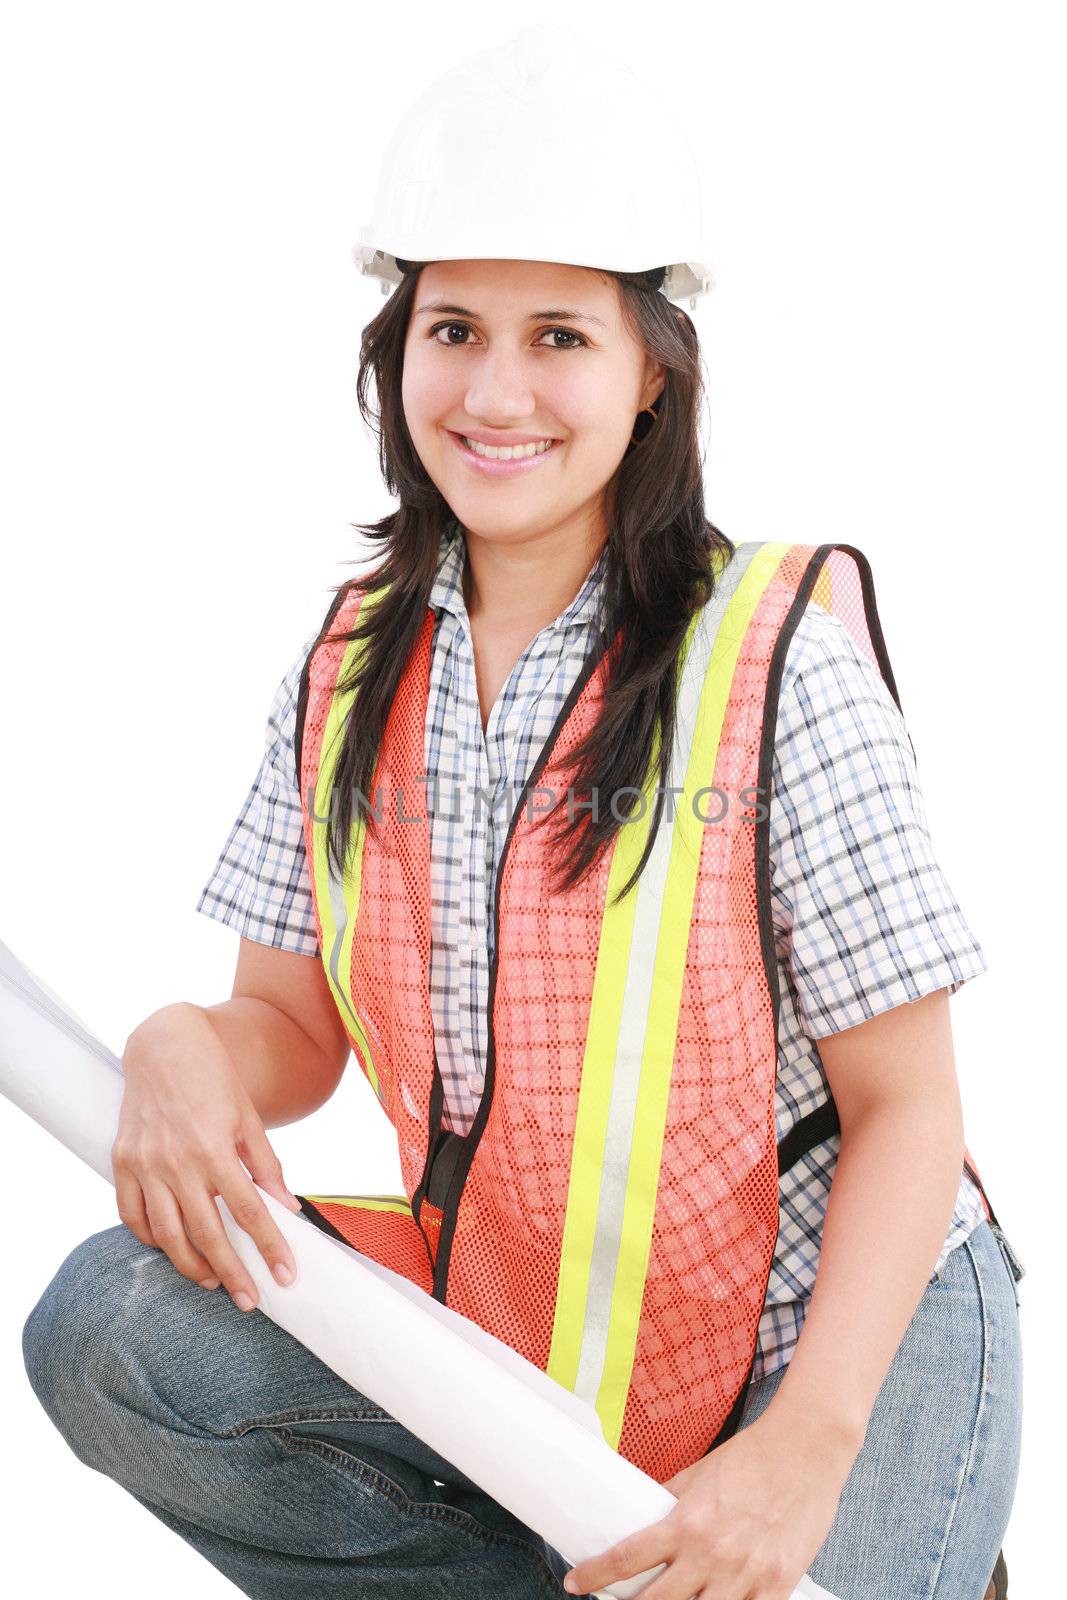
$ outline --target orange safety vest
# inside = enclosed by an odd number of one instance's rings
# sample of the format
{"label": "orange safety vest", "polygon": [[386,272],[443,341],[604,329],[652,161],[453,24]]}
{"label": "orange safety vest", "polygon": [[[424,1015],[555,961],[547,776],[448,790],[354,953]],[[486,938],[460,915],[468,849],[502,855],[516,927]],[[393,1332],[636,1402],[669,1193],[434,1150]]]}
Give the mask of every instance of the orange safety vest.
{"label": "orange safety vest", "polygon": [[431,884],[424,748],[434,611],[429,605],[390,711],[370,790],[379,837],[367,833],[360,796],[354,797],[352,868],[338,881],[325,850],[334,768],[353,696],[340,691],[364,645],[337,639],[378,596],[351,585],[337,594],[300,679],[296,744],[304,828],[322,960],[352,1047],[397,1134],[404,1195],[302,1196],[305,1213],[318,1225],[468,1317],[595,1407],[608,1444],[662,1483],[733,1433],[745,1404],[778,1229],[780,1172],[840,1129],[832,1099],[776,1141],[775,1104],[779,994],[769,888],[768,805],[779,686],[789,639],[810,600],[837,616],[879,670],[898,705],[866,557],[851,545],[748,542],[717,562],[714,594],[692,620],[681,652],[672,781],[653,850],[634,891],[612,904],[644,849],[659,773],[653,760],[641,818],[622,825],[598,865],[568,894],[550,892],[548,828],[535,826],[550,799],[567,804],[570,754],[595,722],[608,656],[591,652],[534,764],[510,821],[497,877],[484,1090],[468,1135],[445,1129],[430,1002]]}

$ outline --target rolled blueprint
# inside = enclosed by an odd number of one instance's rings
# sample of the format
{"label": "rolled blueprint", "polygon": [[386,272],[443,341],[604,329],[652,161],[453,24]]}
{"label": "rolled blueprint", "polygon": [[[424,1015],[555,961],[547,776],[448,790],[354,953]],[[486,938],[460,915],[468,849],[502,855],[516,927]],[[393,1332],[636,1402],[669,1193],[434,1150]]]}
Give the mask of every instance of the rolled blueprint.
{"label": "rolled blueprint", "polygon": [[[378,1404],[574,1563],[602,1552],[625,1537],[666,1517],[678,1499],[606,1443],[595,1410],[507,1345],[412,1283],[289,1211],[257,1185],[257,1192],[292,1249],[298,1276],[287,1288],[277,1285],[252,1239],[235,1221],[221,1196],[215,1197],[226,1235],[258,1288],[258,1307],[352,1386]],[[120,1062],[65,1004],[0,941],[0,1091],[108,1181],[114,1182],[111,1161],[124,1085]],[[630,1600],[666,1569],[664,1563],[597,1592]],[[461,1407],[450,1404],[436,1377],[444,1369],[473,1403]],[[804,1576],[791,1600],[834,1600],[826,1591]]]}

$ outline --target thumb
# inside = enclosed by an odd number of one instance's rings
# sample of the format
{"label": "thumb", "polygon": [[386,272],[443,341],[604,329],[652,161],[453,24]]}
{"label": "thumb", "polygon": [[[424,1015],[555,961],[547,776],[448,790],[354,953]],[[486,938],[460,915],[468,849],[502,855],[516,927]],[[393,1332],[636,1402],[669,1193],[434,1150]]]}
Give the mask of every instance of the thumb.
{"label": "thumb", "polygon": [[239,1147],[243,1161],[256,1184],[293,1212],[301,1212],[300,1203],[285,1184],[281,1164],[268,1138],[261,1120],[256,1116],[245,1125]]}

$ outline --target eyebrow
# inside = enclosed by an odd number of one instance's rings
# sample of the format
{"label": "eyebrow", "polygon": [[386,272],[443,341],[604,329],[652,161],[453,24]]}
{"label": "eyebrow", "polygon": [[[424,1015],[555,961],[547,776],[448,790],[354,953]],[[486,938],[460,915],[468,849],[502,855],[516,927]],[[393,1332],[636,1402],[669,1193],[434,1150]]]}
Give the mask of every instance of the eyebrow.
{"label": "eyebrow", "polygon": [[[528,313],[528,320],[557,319],[584,322],[606,329],[607,324],[593,315],[578,310],[562,308],[551,308]],[[425,304],[416,311],[415,316],[436,313],[445,313],[469,317],[480,321],[479,314],[461,306],[441,301],[433,301]]]}

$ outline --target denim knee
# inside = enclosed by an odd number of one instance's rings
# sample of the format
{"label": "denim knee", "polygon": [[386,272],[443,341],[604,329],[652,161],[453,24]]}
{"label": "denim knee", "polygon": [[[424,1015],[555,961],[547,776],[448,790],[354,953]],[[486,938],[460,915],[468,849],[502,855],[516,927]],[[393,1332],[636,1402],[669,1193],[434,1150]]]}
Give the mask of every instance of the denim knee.
{"label": "denim knee", "polygon": [[101,1427],[106,1387],[103,1374],[114,1365],[109,1356],[123,1337],[124,1314],[129,1301],[129,1284],[141,1258],[160,1254],[140,1243],[124,1223],[85,1238],[64,1260],[27,1317],[22,1332],[23,1359],[29,1382],[49,1417],[82,1460],[97,1467],[106,1430]]}

